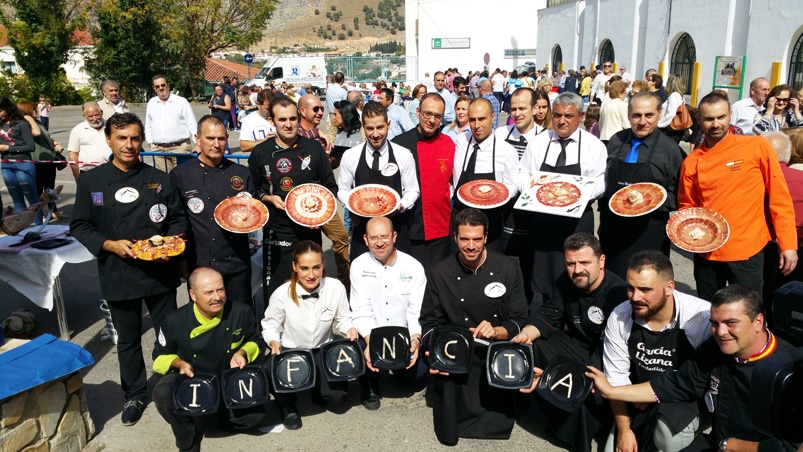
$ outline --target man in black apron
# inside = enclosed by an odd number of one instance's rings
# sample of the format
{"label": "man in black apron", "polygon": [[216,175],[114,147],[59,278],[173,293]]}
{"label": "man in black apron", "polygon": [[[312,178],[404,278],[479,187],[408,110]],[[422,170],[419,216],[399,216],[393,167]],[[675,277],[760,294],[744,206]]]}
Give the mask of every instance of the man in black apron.
{"label": "man in black apron", "polygon": [[510,204],[510,200],[515,199],[518,192],[516,182],[518,175],[518,155],[515,148],[505,141],[499,140],[494,136],[492,125],[495,116],[490,103],[487,99],[476,99],[470,102],[468,112],[471,135],[468,139],[458,138],[456,145],[453,174],[455,193],[453,200],[453,216],[467,206],[457,198],[457,190],[466,183],[477,180],[492,180],[503,183],[508,189],[508,203],[502,206],[483,210],[489,220],[488,241],[488,248],[500,252],[504,251],[502,231]]}
{"label": "man in black apron", "polygon": [[[677,144],[657,129],[657,122],[661,114],[661,104],[657,95],[648,91],[636,95],[631,99],[628,109],[631,129],[618,132],[609,140],[605,192],[598,205],[600,214],[599,237],[607,258],[607,268],[624,278],[629,257],[640,250],[651,249],[658,250],[669,256],[670,242],[666,233],[666,225],[671,211],[677,210],[677,188],[680,169],[684,156],[683,152]],[[622,217],[610,211],[608,203],[612,195],[625,186],[640,182],[653,182],[667,189],[667,198],[663,205],[653,212],[639,217]]]}
{"label": "man in black apron", "polygon": [[[567,356],[585,364],[601,365],[601,337],[605,327],[605,321],[614,308],[627,298],[624,281],[615,274],[605,270],[605,259],[598,240],[591,233],[574,233],[566,239],[564,246],[564,270],[555,282],[552,294],[538,310],[532,312],[523,331],[512,339],[515,343],[533,343],[534,365],[543,369],[557,356]],[[607,433],[611,420],[610,410],[601,398],[589,396],[581,407],[573,413],[568,413],[536,398],[550,423],[549,429],[575,451],[590,451],[592,438],[604,427]]]}
{"label": "man in black apron", "polygon": [[604,176],[608,151],[599,139],[579,127],[584,118],[582,97],[573,93],[562,93],[553,101],[553,129],[534,138],[525,151],[521,160],[519,178],[519,191],[528,190],[534,177],[541,171],[583,176],[597,180],[585,211],[579,219],[545,214],[533,214],[531,224],[533,247],[533,268],[531,280],[534,293],[532,310],[541,304],[541,300],[551,293],[555,279],[563,272],[565,265],[562,246],[566,238],[576,232],[594,233],[594,221],[591,203],[605,192]]}
{"label": "man in black apron", "polygon": [[[494,133],[497,140],[504,140],[515,148],[520,160],[529,143],[538,135],[548,130],[536,124],[534,117],[536,109],[536,93],[532,89],[526,88],[516,90],[510,98],[510,115],[513,119],[514,124],[498,127]],[[529,212],[511,208],[517,197],[511,199],[510,207],[503,231],[505,245],[504,250],[505,254],[517,257],[523,274],[528,276],[525,280],[525,290],[528,300],[532,298],[532,290],[529,276],[532,272],[532,232],[529,228],[531,215]]]}
{"label": "man in black apron", "polygon": [[[648,381],[670,370],[678,369],[691,355],[696,348],[711,336],[709,321],[711,304],[706,301],[675,290],[673,267],[668,257],[656,250],[646,250],[634,254],[629,261],[626,280],[629,299],[615,308],[608,320],[604,336],[603,362],[605,374],[612,385],[617,386]],[[608,440],[606,452],[618,448],[624,450],[680,450],[691,443],[700,424],[698,405],[695,401],[655,404],[630,404],[626,402],[610,401],[615,420],[615,428]]]}
{"label": "man in black apron", "polygon": [[[362,116],[363,127],[366,137],[366,142],[345,151],[341,160],[337,197],[347,206],[349,195],[353,188],[367,184],[378,184],[388,186],[397,192],[401,197],[398,210],[389,215],[397,232],[397,248],[405,252],[410,252],[409,229],[410,216],[409,212],[419,197],[420,192],[416,172],[415,160],[408,149],[391,143],[387,138],[389,130],[389,122],[386,109],[376,101],[365,105]],[[368,250],[363,238],[365,231],[367,219],[351,212],[353,229],[350,247],[350,259],[354,259]]]}
{"label": "man in black apron", "polygon": [[586,376],[593,379],[596,391],[607,399],[639,403],[663,403],[697,400],[703,400],[712,417],[711,433],[698,436],[684,451],[775,451],[794,452],[801,445],[773,438],[757,430],[753,422],[751,404],[751,379],[758,365],[781,352],[793,351],[793,346],[768,330],[764,315],[764,306],[759,293],[741,284],[732,284],[715,292],[711,302],[710,326],[713,337],[703,342],[679,369],[663,373],[647,382],[624,386],[611,386],[600,369],[589,368]]}

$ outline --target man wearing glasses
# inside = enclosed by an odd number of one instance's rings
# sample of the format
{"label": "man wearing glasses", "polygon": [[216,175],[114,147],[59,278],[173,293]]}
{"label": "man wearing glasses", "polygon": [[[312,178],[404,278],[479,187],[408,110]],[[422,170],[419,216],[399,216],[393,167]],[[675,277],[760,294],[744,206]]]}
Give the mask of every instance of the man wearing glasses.
{"label": "man wearing glasses", "polygon": [[[172,93],[164,75],[158,74],[152,78],[153,88],[157,95],[149,100],[146,111],[145,134],[151,152],[190,154],[194,147],[193,137],[197,129],[197,120],[189,103],[185,98]],[[170,172],[176,165],[175,157],[155,158],[155,167],[163,171]]]}
{"label": "man wearing glasses", "polygon": [[612,62],[608,61],[603,64],[603,72],[595,77],[592,83],[590,98],[590,102],[595,102],[600,106],[604,98],[605,90],[605,85],[612,76]]}
{"label": "man wearing glasses", "polygon": [[445,108],[443,98],[436,93],[427,93],[422,98],[416,112],[419,122],[416,128],[396,137],[393,142],[411,150],[416,163],[415,167],[420,189],[420,202],[415,203],[411,211],[410,242],[410,254],[420,262],[435,263],[449,256],[451,247],[449,225],[451,212],[450,191],[455,151],[455,145],[451,138],[441,132],[441,124]]}
{"label": "man wearing glasses", "polygon": [[394,249],[397,236],[391,220],[386,217],[376,217],[368,221],[363,239],[370,250],[355,259],[352,265],[350,303],[353,314],[353,323],[366,342],[365,355],[369,371],[359,379],[363,388],[362,403],[367,410],[375,410],[380,407],[379,388],[380,371],[372,366],[368,346],[373,328],[388,326],[408,327],[411,342],[409,366],[403,371],[394,371],[395,376],[403,375],[409,379],[415,378],[421,340],[421,329],[419,318],[426,281],[424,267],[410,255]]}

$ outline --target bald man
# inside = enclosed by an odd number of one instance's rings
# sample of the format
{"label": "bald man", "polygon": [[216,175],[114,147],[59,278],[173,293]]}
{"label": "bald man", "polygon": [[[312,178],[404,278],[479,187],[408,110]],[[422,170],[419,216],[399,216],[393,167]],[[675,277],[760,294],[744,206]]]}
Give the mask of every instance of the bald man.
{"label": "bald man", "polygon": [[493,86],[490,80],[486,79],[479,82],[479,87],[481,98],[487,99],[491,103],[493,116],[492,128],[495,130],[498,126],[498,121],[501,110],[501,105],[498,98],[493,91]]}
{"label": "bald man", "polygon": [[368,346],[373,328],[387,326],[408,327],[411,342],[409,363],[410,377],[414,377],[421,337],[421,329],[419,318],[426,281],[425,271],[422,265],[411,256],[395,249],[397,234],[390,219],[386,217],[377,217],[368,220],[363,238],[369,251],[355,258],[352,264],[350,304],[353,312],[353,323],[366,342],[365,355],[369,371],[360,380],[363,387],[363,405],[371,411],[380,408],[379,389],[379,370],[372,366]]}

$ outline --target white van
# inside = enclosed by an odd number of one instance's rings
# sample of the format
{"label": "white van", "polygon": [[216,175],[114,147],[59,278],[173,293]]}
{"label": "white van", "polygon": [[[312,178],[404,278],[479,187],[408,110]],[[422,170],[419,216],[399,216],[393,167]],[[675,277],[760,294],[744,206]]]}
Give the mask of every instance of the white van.
{"label": "white van", "polygon": [[327,74],[324,56],[306,56],[302,57],[271,57],[253,79],[247,82],[249,86],[255,84],[258,86],[263,87],[272,80],[277,86],[284,82],[289,84],[293,84],[296,89],[300,89],[307,83],[311,83],[313,87],[313,91],[318,91],[324,94],[327,84]]}

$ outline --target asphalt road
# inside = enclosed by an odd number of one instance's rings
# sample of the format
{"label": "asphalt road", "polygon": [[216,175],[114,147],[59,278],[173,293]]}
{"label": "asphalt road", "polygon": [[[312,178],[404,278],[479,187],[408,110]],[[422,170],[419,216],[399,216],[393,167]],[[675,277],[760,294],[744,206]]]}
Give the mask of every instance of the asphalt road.
{"label": "asphalt road", "polygon": [[[360,405],[360,385],[351,381],[349,395],[340,401],[323,407],[312,404],[306,394],[301,396],[299,406],[304,425],[300,430],[269,433],[257,431],[232,435],[211,431],[203,442],[204,449],[240,451],[267,450],[285,451],[318,450],[376,450],[399,451],[448,449],[439,444],[433,432],[431,408],[427,408],[424,389],[413,391],[393,386],[393,379],[385,378],[381,384],[384,396],[380,411],[370,413]],[[67,320],[71,330],[71,341],[87,349],[96,360],[96,364],[83,371],[85,392],[96,431],[86,450],[134,451],[174,450],[174,440],[168,424],[161,418],[152,404],[148,406],[141,421],[133,427],[124,427],[119,419],[125,399],[119,385],[116,349],[111,343],[100,339],[100,333],[105,323],[99,307],[101,297],[96,262],[67,264],[60,275],[65,299]],[[543,428],[544,420],[537,408],[532,408],[519,417],[510,439],[506,441],[461,439],[458,445],[450,450],[490,450],[496,448],[511,450],[559,451],[564,449],[553,443]],[[29,308],[35,313],[38,325],[37,333],[59,335],[56,313],[39,308],[5,283],[0,282],[0,291],[3,295],[0,307],[0,320],[16,309]],[[71,128],[83,119],[79,107],[57,107],[52,110],[50,132],[54,139],[66,145]],[[678,290],[695,294],[691,260],[688,254],[673,247],[672,254]],[[64,184],[64,189],[59,204],[61,210],[69,214],[74,201],[75,183],[68,169],[58,173],[57,184]],[[151,390],[159,377],[152,375],[150,357],[155,336],[146,313],[143,340]],[[271,401],[268,405],[271,416],[266,425],[281,423]],[[12,201],[5,186],[0,181],[0,191],[6,206]],[[238,132],[230,135],[230,148],[238,153]],[[198,117],[209,112],[204,104],[194,104],[194,110]],[[180,306],[187,302],[186,286],[178,288]],[[327,267],[334,269],[329,243],[324,238],[327,252]],[[144,118],[145,104],[133,106],[132,111]],[[68,220],[59,220],[56,224],[67,224]]]}

